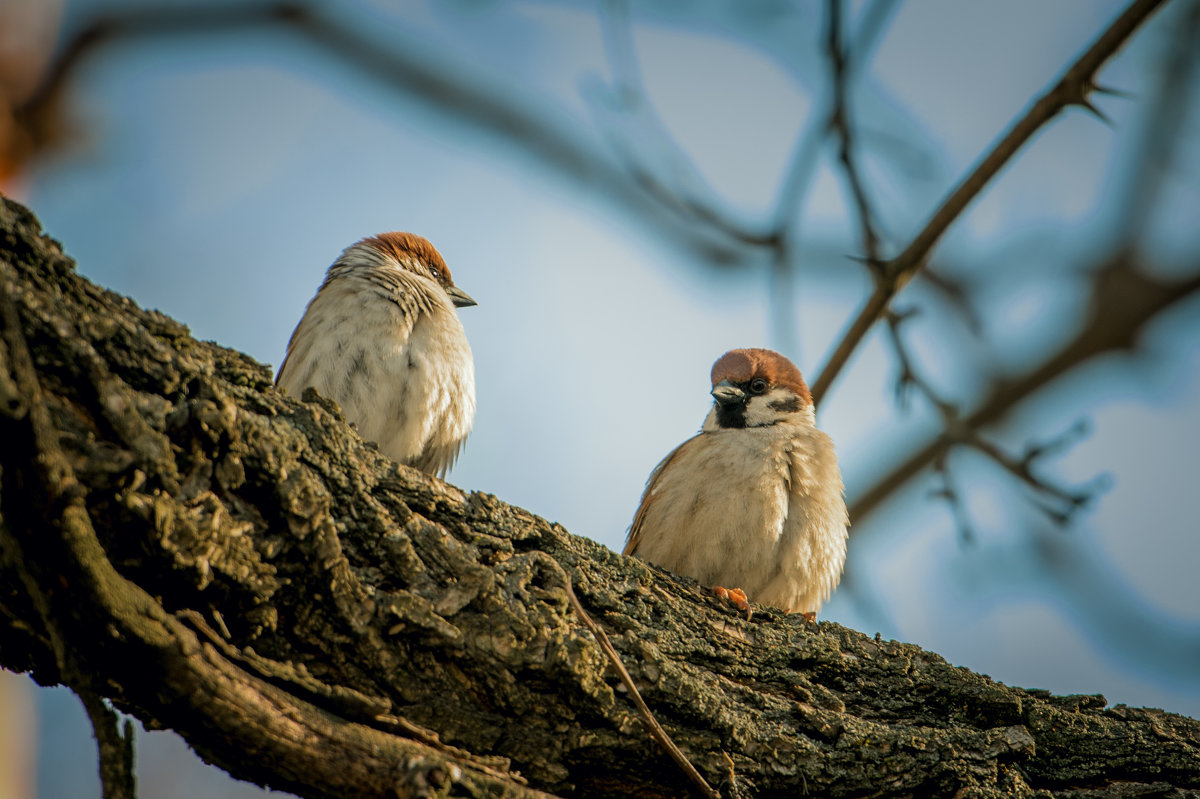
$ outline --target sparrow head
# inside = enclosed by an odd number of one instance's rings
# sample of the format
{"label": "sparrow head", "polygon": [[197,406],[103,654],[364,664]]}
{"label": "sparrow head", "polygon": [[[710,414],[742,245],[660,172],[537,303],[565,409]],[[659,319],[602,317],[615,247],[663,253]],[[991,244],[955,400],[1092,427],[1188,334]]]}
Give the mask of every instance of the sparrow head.
{"label": "sparrow head", "polygon": [[705,426],[723,429],[771,426],[783,422],[815,422],[811,394],[799,370],[784,356],[768,349],[750,348],[729,351],[715,362],[711,370],[712,394],[715,402]]}
{"label": "sparrow head", "polygon": [[349,266],[364,265],[370,267],[391,266],[431,280],[444,290],[452,304],[457,307],[467,307],[477,305],[476,301],[454,284],[450,271],[442,257],[427,239],[414,234],[402,232],[388,232],[363,239],[345,250],[335,266],[342,264]]}

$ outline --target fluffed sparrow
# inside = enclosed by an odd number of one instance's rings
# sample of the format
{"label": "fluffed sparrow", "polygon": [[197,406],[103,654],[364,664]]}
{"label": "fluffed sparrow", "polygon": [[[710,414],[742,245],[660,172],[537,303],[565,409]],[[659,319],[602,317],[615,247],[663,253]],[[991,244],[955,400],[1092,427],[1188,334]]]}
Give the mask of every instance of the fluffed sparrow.
{"label": "fluffed sparrow", "polygon": [[693,577],[748,612],[747,595],[757,602],[814,617],[839,582],[845,559],[848,521],[839,469],[831,439],[816,427],[811,394],[798,369],[784,356],[766,349],[737,349],[716,360],[711,372],[713,406],[699,433],[673,450],[652,472],[631,527],[623,554],[636,555],[678,574]]}
{"label": "fluffed sparrow", "polygon": [[292,335],[275,383],[296,396],[309,386],[335,401],[364,438],[376,442],[384,454],[431,474],[444,475],[456,458],[472,425],[476,406],[472,352],[455,308],[476,305],[474,299],[456,287],[442,257],[426,239],[409,233],[391,232],[361,240],[345,249],[328,270],[325,278]]}

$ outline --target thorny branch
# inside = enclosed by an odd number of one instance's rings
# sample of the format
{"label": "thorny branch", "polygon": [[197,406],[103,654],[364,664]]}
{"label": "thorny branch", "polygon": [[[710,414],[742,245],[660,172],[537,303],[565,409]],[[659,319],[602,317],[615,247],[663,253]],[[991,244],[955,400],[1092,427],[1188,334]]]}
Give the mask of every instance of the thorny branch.
{"label": "thorny branch", "polygon": [[[1114,239],[1109,248],[1115,254],[1097,267],[1084,267],[1090,291],[1084,316],[1073,337],[1022,372],[992,375],[971,410],[960,409],[960,426],[976,431],[1002,422],[1012,409],[1050,386],[1071,377],[1079,367],[1106,355],[1131,352],[1150,322],[1200,293],[1200,261],[1180,277],[1157,275],[1139,258],[1138,239],[1144,232],[1146,215],[1154,205],[1166,170],[1182,138],[1177,120],[1190,105],[1185,92],[1200,65],[1195,44],[1200,33],[1200,2],[1193,2],[1173,36],[1159,72],[1166,77],[1149,103],[1141,151],[1126,170],[1131,177],[1120,206],[1112,212]],[[944,444],[940,436],[921,444],[878,477],[850,505],[851,518],[861,520],[929,465],[935,464]],[[939,277],[933,284],[956,305],[970,307],[969,286],[959,281],[944,281]],[[978,320],[971,313],[966,320],[973,330],[978,330]],[[902,358],[900,380],[906,376],[905,364]],[[936,273],[926,270],[922,277],[937,277]]]}
{"label": "thorny branch", "polygon": [[[899,368],[895,383],[896,399],[901,408],[906,408],[910,391],[915,390],[937,411],[941,419],[942,431],[933,464],[942,486],[933,494],[949,503],[962,543],[970,542],[974,537],[964,498],[950,472],[949,454],[956,447],[970,447],[989,458],[1040,496],[1050,499],[1054,504],[1039,503],[1039,507],[1060,524],[1068,523],[1073,512],[1084,506],[1094,495],[1094,491],[1070,490],[1038,477],[1033,470],[1034,462],[1056,445],[1030,445],[1023,457],[1017,458],[986,438],[978,428],[963,424],[958,406],[944,398],[918,369],[901,333],[902,324],[917,315],[916,307],[900,312],[885,308],[883,315],[890,343]],[[849,58],[841,39],[841,0],[828,0],[826,7],[828,23],[826,48],[833,82],[834,110],[830,117],[830,130],[837,143],[841,172],[853,202],[854,214],[865,262],[877,280],[887,280],[881,256],[876,217],[855,158],[855,133],[850,119]],[[951,299],[965,304],[965,295],[950,293]]]}
{"label": "thorny branch", "polygon": [[868,332],[883,316],[892,299],[924,266],[931,252],[944,233],[1033,135],[1062,111],[1074,105],[1096,112],[1088,96],[1096,89],[1095,77],[1098,71],[1161,4],[1164,0],[1135,0],[1065,73],[1059,81],[1037,101],[987,153],[941,204],[923,228],[902,252],[885,263],[873,291],[837,345],[812,387],[813,401],[818,404]]}

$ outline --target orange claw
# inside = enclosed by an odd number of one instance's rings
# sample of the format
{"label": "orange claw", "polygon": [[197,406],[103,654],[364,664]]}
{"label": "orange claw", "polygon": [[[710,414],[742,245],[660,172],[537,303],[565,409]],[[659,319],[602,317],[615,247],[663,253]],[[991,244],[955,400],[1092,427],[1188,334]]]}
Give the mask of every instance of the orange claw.
{"label": "orange claw", "polygon": [[801,612],[800,615],[808,622],[812,623],[816,623],[816,611],[810,611],[808,612]]}
{"label": "orange claw", "polygon": [[713,591],[714,595],[721,599],[729,602],[736,606],[741,611],[745,612],[747,621],[751,618],[752,612],[748,603],[748,598],[744,591],[739,588],[727,589],[721,586],[714,586]]}

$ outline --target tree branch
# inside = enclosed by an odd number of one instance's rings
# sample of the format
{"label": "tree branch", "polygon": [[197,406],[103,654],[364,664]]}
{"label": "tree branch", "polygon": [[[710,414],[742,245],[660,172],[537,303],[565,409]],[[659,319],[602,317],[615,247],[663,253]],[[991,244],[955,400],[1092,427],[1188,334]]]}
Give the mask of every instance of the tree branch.
{"label": "tree branch", "polygon": [[813,401],[818,404],[870,329],[883,315],[891,300],[925,264],[929,255],[943,234],[1032,136],[1065,108],[1075,105],[1097,112],[1088,97],[1095,88],[1095,75],[1104,64],[1161,4],[1164,0],[1135,0],[1064,74],[1057,83],[1032,105],[1029,109],[964,178],[936,210],[925,226],[899,255],[885,263],[873,291],[837,345],[812,387]]}
{"label": "tree branch", "polygon": [[118,707],[152,726],[177,729],[202,756],[238,777],[307,797],[471,795],[678,796],[690,785],[649,740],[635,707],[594,636],[572,612],[560,571],[570,574],[581,603],[603,628],[654,716],[708,783],[730,786],[732,772],[744,796],[794,795],[799,785],[820,796],[1049,792],[1066,796],[1086,787],[1114,797],[1128,784],[1200,788],[1200,722],[1156,711],[1103,708],[1103,699],[1055,697],[996,684],[910,645],[873,640],[832,623],[814,625],[763,607],[748,622],[687,580],[677,580],[484,494],[468,494],[383,458],[346,425],[333,405],[310,392],[304,403],[273,390],[267,369],[238,353],[192,339],[178,323],[86,282],[22,207],[6,201],[0,211],[0,583],[0,665],[31,672],[40,683],[99,688]]}
{"label": "tree branch", "polygon": [[126,720],[122,731],[118,714],[106,705],[101,698],[84,690],[79,695],[92,726],[97,743],[103,799],[136,799],[135,782],[134,733],[131,721]]}
{"label": "tree branch", "polygon": [[[1189,277],[1171,278],[1147,274],[1131,253],[1119,253],[1115,259],[1096,271],[1084,323],[1072,338],[1025,372],[994,377],[981,392],[981,398],[972,411],[962,414],[960,424],[966,430],[981,430],[1000,423],[1024,401],[1057,382],[1071,378],[1077,368],[1106,355],[1133,351],[1147,326],[1162,314],[1200,293],[1200,262]],[[872,483],[870,488],[850,503],[851,520],[860,520],[934,461],[945,443],[940,435],[917,448]]]}

